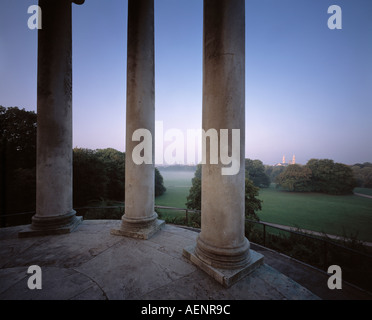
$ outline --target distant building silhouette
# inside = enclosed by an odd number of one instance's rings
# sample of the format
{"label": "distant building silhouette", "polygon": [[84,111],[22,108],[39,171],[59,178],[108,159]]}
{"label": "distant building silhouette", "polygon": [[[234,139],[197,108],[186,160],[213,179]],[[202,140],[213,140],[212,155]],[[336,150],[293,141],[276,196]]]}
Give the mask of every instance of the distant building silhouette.
{"label": "distant building silhouette", "polygon": [[280,163],[275,164],[275,166],[287,166],[291,164],[295,164],[296,163],[295,159],[295,155],[293,153],[293,156],[291,162],[287,163],[285,161],[285,155],[283,155],[282,162]]}
{"label": "distant building silhouette", "polygon": [[292,159],[292,163],[290,164],[295,164],[295,155],[293,155]]}

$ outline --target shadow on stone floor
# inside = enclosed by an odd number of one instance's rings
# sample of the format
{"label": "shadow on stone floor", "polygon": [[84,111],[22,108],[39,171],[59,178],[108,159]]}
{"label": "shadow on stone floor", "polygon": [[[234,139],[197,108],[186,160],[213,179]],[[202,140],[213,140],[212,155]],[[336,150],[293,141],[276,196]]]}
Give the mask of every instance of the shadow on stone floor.
{"label": "shadow on stone floor", "polygon": [[[60,300],[77,299],[102,300],[136,299],[169,300],[233,300],[237,299],[268,300],[310,300],[322,298],[330,299],[355,298],[360,299],[366,297],[361,294],[357,297],[356,292],[348,291],[349,296],[338,296],[324,295],[326,283],[319,280],[307,286],[303,279],[314,279],[316,272],[285,257],[259,247],[253,248],[265,256],[265,264],[240,281],[229,288],[225,288],[196,267],[182,256],[183,248],[195,244],[197,233],[193,231],[166,224],[162,230],[149,240],[141,240],[111,235],[110,230],[118,225],[121,221],[105,220],[84,221],[72,234],[19,239],[16,235],[22,226],[0,229],[0,299],[56,299]],[[29,290],[26,282],[30,276],[27,272],[29,265],[39,265],[42,270],[42,290]],[[292,272],[295,276],[297,282],[290,278]],[[302,267],[303,273],[298,272]]]}

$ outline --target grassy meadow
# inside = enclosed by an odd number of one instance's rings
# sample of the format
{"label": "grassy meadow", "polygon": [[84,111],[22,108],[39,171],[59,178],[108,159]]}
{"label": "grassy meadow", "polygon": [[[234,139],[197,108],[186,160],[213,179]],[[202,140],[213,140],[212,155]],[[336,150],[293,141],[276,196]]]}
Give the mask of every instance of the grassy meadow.
{"label": "grassy meadow", "polygon": [[[188,194],[190,189],[192,185],[192,181],[191,181],[194,176],[194,171],[160,171],[160,172],[163,177],[164,181],[164,185],[167,189],[164,194],[155,198],[155,204],[161,206],[166,206],[180,208],[186,208],[186,204]],[[185,211],[181,211],[166,209],[157,209],[157,211],[160,215],[161,218],[176,224],[183,223],[185,216]]]}
{"label": "grassy meadow", "polygon": [[160,171],[160,172],[164,179],[164,185],[167,190],[162,196],[156,197],[155,201],[156,205],[167,206],[181,208],[186,208],[186,205],[185,205],[189,191],[192,185],[191,181],[194,176],[194,172],[182,171]]}
{"label": "grassy meadow", "polygon": [[340,196],[317,193],[300,193],[283,191],[272,188],[261,189],[259,198],[263,201],[262,210],[258,214],[260,219],[263,221],[302,228],[337,235],[356,236],[360,239],[367,241],[372,241],[372,199],[351,195]]}
{"label": "grassy meadow", "polygon": [[[299,193],[283,191],[270,187],[271,188],[261,189],[259,197],[263,201],[262,210],[258,214],[262,221],[297,227],[305,229],[343,236],[355,236],[359,239],[372,242],[372,199],[362,197],[353,195],[339,196],[316,193]],[[183,172],[161,171],[167,191],[161,196],[156,198],[156,205],[168,206],[182,208],[186,208],[185,204],[186,200],[194,173],[192,172]],[[356,188],[355,192],[372,195],[372,189],[360,188]],[[170,216],[184,216],[184,212],[167,211],[161,211]]]}
{"label": "grassy meadow", "polygon": [[372,188],[355,188],[354,191],[356,193],[364,194],[367,195],[372,196]]}

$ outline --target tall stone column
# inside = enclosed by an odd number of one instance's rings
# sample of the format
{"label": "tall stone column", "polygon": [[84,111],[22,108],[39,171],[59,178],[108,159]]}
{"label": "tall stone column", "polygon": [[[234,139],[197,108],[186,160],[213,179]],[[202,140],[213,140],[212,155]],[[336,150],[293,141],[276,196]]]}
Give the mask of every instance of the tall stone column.
{"label": "tall stone column", "polygon": [[[222,168],[227,167],[221,163],[220,156],[217,164],[211,164],[209,158],[211,143],[206,143],[206,163],[202,167],[202,196],[201,219],[201,231],[195,247],[189,247],[184,250],[184,255],[222,284],[228,286],[249,273],[262,262],[262,257],[250,250],[250,243],[245,237],[244,227],[245,223],[245,147],[245,0],[204,0],[203,57],[203,128],[206,133],[210,128],[218,131],[219,144],[221,139],[220,129],[228,129],[229,138],[233,134],[232,129],[240,129],[240,153],[236,161],[240,162],[240,168],[237,174],[229,175],[223,175]],[[232,155],[232,139],[229,139],[228,150]]]}
{"label": "tall stone column", "polygon": [[[154,190],[155,186],[154,179],[155,172],[154,161],[155,108],[155,86],[154,63],[154,0],[128,0],[128,26],[127,49],[127,98],[126,121],[126,152],[125,175],[125,214],[123,215],[120,229],[111,230],[112,234],[145,239],[151,237],[165,222],[157,219],[157,215],[154,210]],[[151,157],[150,163],[144,162],[140,164],[135,163],[133,157],[133,151],[140,141],[134,141],[133,133],[139,129],[145,129],[150,135],[150,143],[145,146],[150,147]]]}
{"label": "tall stone column", "polygon": [[[37,86],[37,140],[36,213],[32,218],[32,224],[26,229],[19,233],[20,237],[67,233],[71,232],[81,222],[81,217],[77,217],[72,207],[73,202],[72,195],[72,41],[71,0],[39,0],[39,4],[42,14],[42,28],[38,30],[38,63]],[[75,0],[75,4],[82,4],[85,0]]]}

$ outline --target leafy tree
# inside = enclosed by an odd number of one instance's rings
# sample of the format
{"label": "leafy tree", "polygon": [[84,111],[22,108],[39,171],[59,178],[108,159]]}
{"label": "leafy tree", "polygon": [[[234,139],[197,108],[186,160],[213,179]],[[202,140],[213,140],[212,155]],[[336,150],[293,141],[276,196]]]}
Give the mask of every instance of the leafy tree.
{"label": "leafy tree", "polygon": [[[259,188],[255,186],[251,180],[246,176],[245,183],[245,216],[248,218],[258,220],[256,213],[256,211],[261,210],[261,205],[262,201],[257,198],[259,192]],[[192,180],[192,186],[190,189],[187,199],[186,205],[188,209],[201,210],[201,184],[202,174],[201,165],[199,164]]]}
{"label": "leafy tree", "polygon": [[108,199],[113,200],[123,201],[125,193],[125,153],[112,148],[107,148],[105,149],[100,149],[96,150],[96,156],[103,162],[104,166],[105,174],[108,179],[108,182],[106,186],[104,197]]}
{"label": "leafy tree", "polygon": [[259,194],[259,188],[255,186],[251,180],[247,178],[245,180],[245,214],[246,218],[250,218],[249,219],[258,221],[259,219],[256,213],[257,211],[262,210],[262,205],[261,205],[263,201],[257,198]]}
{"label": "leafy tree", "polygon": [[352,193],[356,183],[353,177],[353,173],[351,168],[344,164],[338,163],[334,163],[334,161],[329,159],[310,159],[306,165],[312,172],[312,177],[311,181],[312,191],[319,192],[334,194],[345,194]]}
{"label": "leafy tree", "polygon": [[2,145],[6,143],[7,164],[12,166],[12,168],[30,168],[35,167],[36,161],[36,136],[37,116],[35,112],[31,111],[27,111],[24,109],[20,109],[17,107],[12,107],[6,108],[0,105],[0,142]]}
{"label": "leafy tree", "polygon": [[328,193],[335,194],[349,194],[353,193],[353,189],[354,189],[356,184],[351,167],[341,163],[335,163],[334,165],[333,172],[333,176],[329,185],[329,188]]}
{"label": "leafy tree", "polygon": [[273,170],[275,167],[270,165],[266,165],[264,166],[265,168],[265,173],[269,178],[271,183],[272,180],[273,182],[272,176],[271,178],[273,171]]}
{"label": "leafy tree", "polygon": [[274,182],[276,181],[276,177],[286,169],[286,167],[284,166],[267,166],[269,165],[265,166],[265,173],[269,176],[270,180],[270,181]]}
{"label": "leafy tree", "polygon": [[[111,148],[94,150],[74,148],[74,172],[73,176],[74,184],[74,205],[79,206],[86,205],[89,200],[104,199],[123,201],[125,197],[125,153],[119,151]],[[162,194],[167,190],[164,186],[163,179],[159,171],[155,167],[155,197]]]}
{"label": "leafy tree", "polygon": [[30,212],[35,211],[36,203],[36,172],[35,167],[31,168],[19,168],[14,170],[11,183],[8,186],[8,190],[10,197],[8,198],[9,202],[7,204],[9,209],[8,213]]}
{"label": "leafy tree", "polygon": [[276,177],[277,186],[281,186],[281,187],[290,191],[301,191],[299,192],[307,191],[311,191],[311,180],[312,172],[308,167],[295,164],[286,167],[286,169]]}
{"label": "leafy tree", "polygon": [[245,170],[247,171],[249,179],[252,181],[255,186],[260,187],[269,187],[270,183],[270,179],[268,175],[267,175],[265,171],[265,167],[262,162],[263,161],[257,160],[245,159]]}
{"label": "leafy tree", "polygon": [[[30,211],[34,211],[36,204],[36,142],[37,116],[35,112],[15,107],[6,108],[0,105],[0,149],[1,153],[0,160],[0,209],[3,214]],[[125,162],[125,154],[112,148],[95,150],[74,148],[73,153],[73,190],[74,206],[86,205],[88,201],[103,198],[114,200],[124,200]],[[155,171],[155,194],[160,195],[166,191],[160,172]]]}
{"label": "leafy tree", "polygon": [[353,175],[356,182],[356,186],[361,187],[368,188],[372,188],[372,163],[366,162],[367,163],[360,164],[356,164],[352,166]]}
{"label": "leafy tree", "polygon": [[348,166],[340,163],[336,163],[332,160],[328,159],[311,159],[305,166],[293,165],[288,166],[277,178],[276,181],[278,185],[290,191],[309,191],[333,194],[351,194],[355,186],[355,182],[352,169]]}
{"label": "leafy tree", "polygon": [[328,185],[333,174],[332,171],[333,171],[334,161],[329,159],[321,159],[323,160],[316,159],[312,159],[308,161],[306,165],[311,169],[313,175],[311,185],[312,183],[312,190],[316,192],[327,192],[328,188]]}
{"label": "leafy tree", "polygon": [[201,164],[198,164],[195,172],[194,177],[192,180],[192,186],[189,191],[189,196],[188,194],[187,198],[186,206],[188,209],[201,210],[201,173],[202,169]]}
{"label": "leafy tree", "polygon": [[156,167],[155,170],[155,197],[162,195],[166,190],[166,187],[165,189],[163,178],[160,172]]}
{"label": "leafy tree", "polygon": [[363,164],[358,163],[353,166],[356,166],[362,168],[368,167],[372,167],[372,163],[368,162],[364,162]]}
{"label": "leafy tree", "polygon": [[91,200],[96,200],[104,198],[106,194],[106,191],[109,180],[106,174],[106,169],[104,161],[97,154],[94,150],[79,148],[73,148],[73,196],[74,206],[82,206],[87,204]]}
{"label": "leafy tree", "polygon": [[35,112],[15,107],[6,108],[0,105],[0,169],[0,200],[1,204],[0,209],[3,214],[8,214],[23,211],[32,211],[35,209],[36,195],[36,185],[35,181],[36,171],[36,125],[37,117]]}

